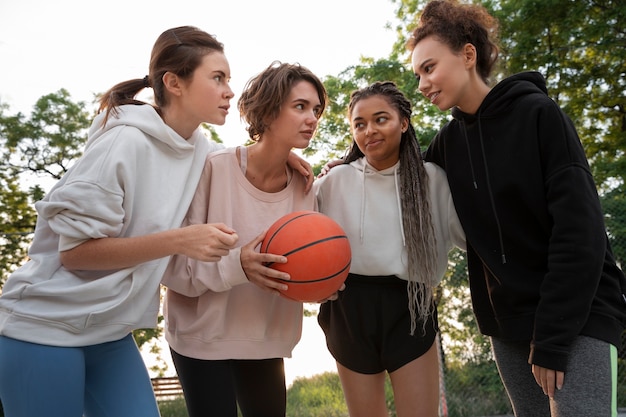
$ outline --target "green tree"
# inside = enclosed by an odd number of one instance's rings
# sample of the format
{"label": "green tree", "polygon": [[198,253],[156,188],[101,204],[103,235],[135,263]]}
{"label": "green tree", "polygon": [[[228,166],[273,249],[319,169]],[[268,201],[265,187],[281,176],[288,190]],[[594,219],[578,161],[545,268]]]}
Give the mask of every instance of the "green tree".
{"label": "green tree", "polygon": [[574,121],[593,167],[594,176],[602,189],[611,189],[610,179],[618,179],[623,184],[626,173],[623,150],[626,146],[626,36],[626,2],[615,0],[582,0],[573,2],[568,0],[519,0],[515,1],[501,1],[501,7],[493,12],[501,22],[502,49],[506,73],[512,73],[524,70],[538,70],[546,76],[550,94]]}
{"label": "green tree", "polygon": [[2,220],[0,227],[0,286],[4,283],[9,274],[25,261],[29,244],[36,219],[36,214],[32,206],[33,200],[32,195],[37,194],[39,190],[35,189],[28,191],[21,191],[15,169],[0,169],[0,216]]}
{"label": "green tree", "polygon": [[549,93],[573,120],[591,164],[593,174],[598,186],[606,216],[607,226],[618,261],[626,266],[626,226],[625,193],[626,163],[626,98],[626,3],[618,0],[582,0],[578,1],[558,0],[493,1],[494,14],[500,19],[504,67],[507,74],[532,69],[539,70],[547,79]]}
{"label": "green tree", "polygon": [[3,244],[0,253],[0,265],[2,269],[0,277],[0,285],[4,283],[9,274],[26,260],[27,250],[34,231],[36,216],[33,204],[44,196],[45,191],[37,181],[47,178],[58,180],[67,170],[72,161],[81,155],[90,119],[84,103],[72,101],[67,91],[63,89],[40,98],[34,106],[30,118],[21,113],[8,115],[8,105],[0,106],[0,182],[2,186],[0,193],[2,225],[0,231],[0,238]]}
{"label": "green tree", "polygon": [[46,176],[56,180],[60,179],[67,171],[72,162],[82,154],[92,116],[87,110],[84,102],[73,102],[67,90],[62,89],[57,92],[41,97],[36,103],[29,117],[19,113],[13,116],[6,116],[2,114],[0,118],[0,136],[3,142],[3,165],[13,168],[19,175],[27,173],[40,177]]}

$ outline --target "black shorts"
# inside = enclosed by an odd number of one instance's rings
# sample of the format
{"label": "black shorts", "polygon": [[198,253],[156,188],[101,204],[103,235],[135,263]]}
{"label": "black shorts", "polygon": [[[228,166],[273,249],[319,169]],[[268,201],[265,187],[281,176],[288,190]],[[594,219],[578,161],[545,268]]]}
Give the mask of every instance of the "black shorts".
{"label": "black shorts", "polygon": [[425,327],[423,322],[418,320],[414,334],[410,335],[411,321],[408,303],[407,281],[393,276],[366,276],[350,274],[346,282],[346,288],[339,292],[339,299],[321,304],[318,316],[318,321],[326,336],[327,347],[337,362],[353,371],[365,374],[373,374],[385,371],[392,372],[426,353],[434,343],[438,328],[436,308],[428,318]]}

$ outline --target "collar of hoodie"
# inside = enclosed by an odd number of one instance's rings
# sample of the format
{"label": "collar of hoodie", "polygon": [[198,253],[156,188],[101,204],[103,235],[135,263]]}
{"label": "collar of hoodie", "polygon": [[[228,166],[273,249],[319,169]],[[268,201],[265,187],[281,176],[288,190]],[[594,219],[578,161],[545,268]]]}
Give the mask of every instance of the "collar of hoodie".
{"label": "collar of hoodie", "polygon": [[363,237],[365,222],[365,207],[367,199],[366,194],[367,190],[366,183],[368,175],[387,175],[392,174],[394,178],[395,197],[397,202],[399,224],[401,231],[403,246],[406,246],[404,231],[402,220],[402,212],[400,196],[399,171],[400,164],[399,160],[394,166],[380,171],[376,169],[368,163],[366,158],[362,157],[361,159],[353,162],[356,168],[361,172],[362,180],[361,182],[362,190],[361,194],[362,198],[360,212],[360,241],[363,242],[364,236]]}

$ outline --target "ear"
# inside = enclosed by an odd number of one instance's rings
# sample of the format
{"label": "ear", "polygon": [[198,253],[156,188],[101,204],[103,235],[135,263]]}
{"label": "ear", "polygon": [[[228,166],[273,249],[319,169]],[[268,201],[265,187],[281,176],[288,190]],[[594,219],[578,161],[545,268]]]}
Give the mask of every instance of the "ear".
{"label": "ear", "polygon": [[466,68],[470,68],[475,66],[476,65],[477,53],[476,49],[474,45],[470,43],[468,43],[464,45],[462,52]]}
{"label": "ear", "polygon": [[163,75],[162,79],[165,89],[170,93],[175,96],[180,96],[182,93],[181,85],[179,77],[175,73],[167,72]]}
{"label": "ear", "polygon": [[407,118],[403,118],[402,121],[401,125],[401,129],[402,133],[405,133],[408,129],[409,125],[409,121]]}

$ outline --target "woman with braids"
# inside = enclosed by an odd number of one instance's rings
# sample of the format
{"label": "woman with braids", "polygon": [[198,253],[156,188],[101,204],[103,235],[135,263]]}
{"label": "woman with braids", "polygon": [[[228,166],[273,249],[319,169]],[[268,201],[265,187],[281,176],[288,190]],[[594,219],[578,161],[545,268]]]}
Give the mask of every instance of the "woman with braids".
{"label": "woman with braids", "polygon": [[[148,373],[131,333],[135,329],[156,327],[159,308],[159,286],[170,256],[178,253],[203,261],[216,262],[236,244],[237,236],[231,228],[221,223],[180,226],[194,194],[208,153],[222,147],[209,141],[199,128],[200,123],[224,124],[233,93],[229,85],[230,69],[221,43],[205,32],[193,27],[179,27],[163,31],[154,44],[147,77],[122,82],[111,88],[100,98],[100,111],[90,130],[84,154],[37,206],[38,220],[28,262],[11,275],[4,286],[0,302],[0,396],[6,417],[80,416],[157,417],[159,413]],[[156,106],[138,101],[134,97],[146,87],[153,87]]]}
{"label": "woman with braids", "polygon": [[444,126],[433,140],[424,157],[446,169],[455,205],[467,237],[469,279],[474,311],[481,332],[490,336],[496,363],[517,417],[565,416],[569,417],[616,416],[617,347],[623,330],[626,307],[623,296],[624,275],[617,266],[609,245],[598,195],[582,145],[572,122],[548,96],[545,81],[538,72],[524,72],[505,79],[491,88],[488,79],[498,55],[496,42],[497,22],[482,6],[446,1],[431,1],[425,8],[408,44],[412,54],[412,63],[422,94],[442,111],[451,109],[453,119]]}
{"label": "woman with braids", "polygon": [[418,142],[411,124],[411,104],[392,82],[377,82],[352,93],[347,112],[354,140],[343,162],[314,183],[320,211],[337,221],[345,230],[350,240],[353,258],[345,290],[339,292],[338,299],[321,304],[318,320],[326,335],[327,345],[336,362],[350,415],[361,417],[388,415],[384,386],[387,372],[392,382],[397,416],[438,416],[438,357],[435,340],[438,329],[436,310],[433,301],[433,291],[446,271],[448,254],[454,245],[464,248],[464,236],[451,199],[445,174],[441,168],[422,161]]}

